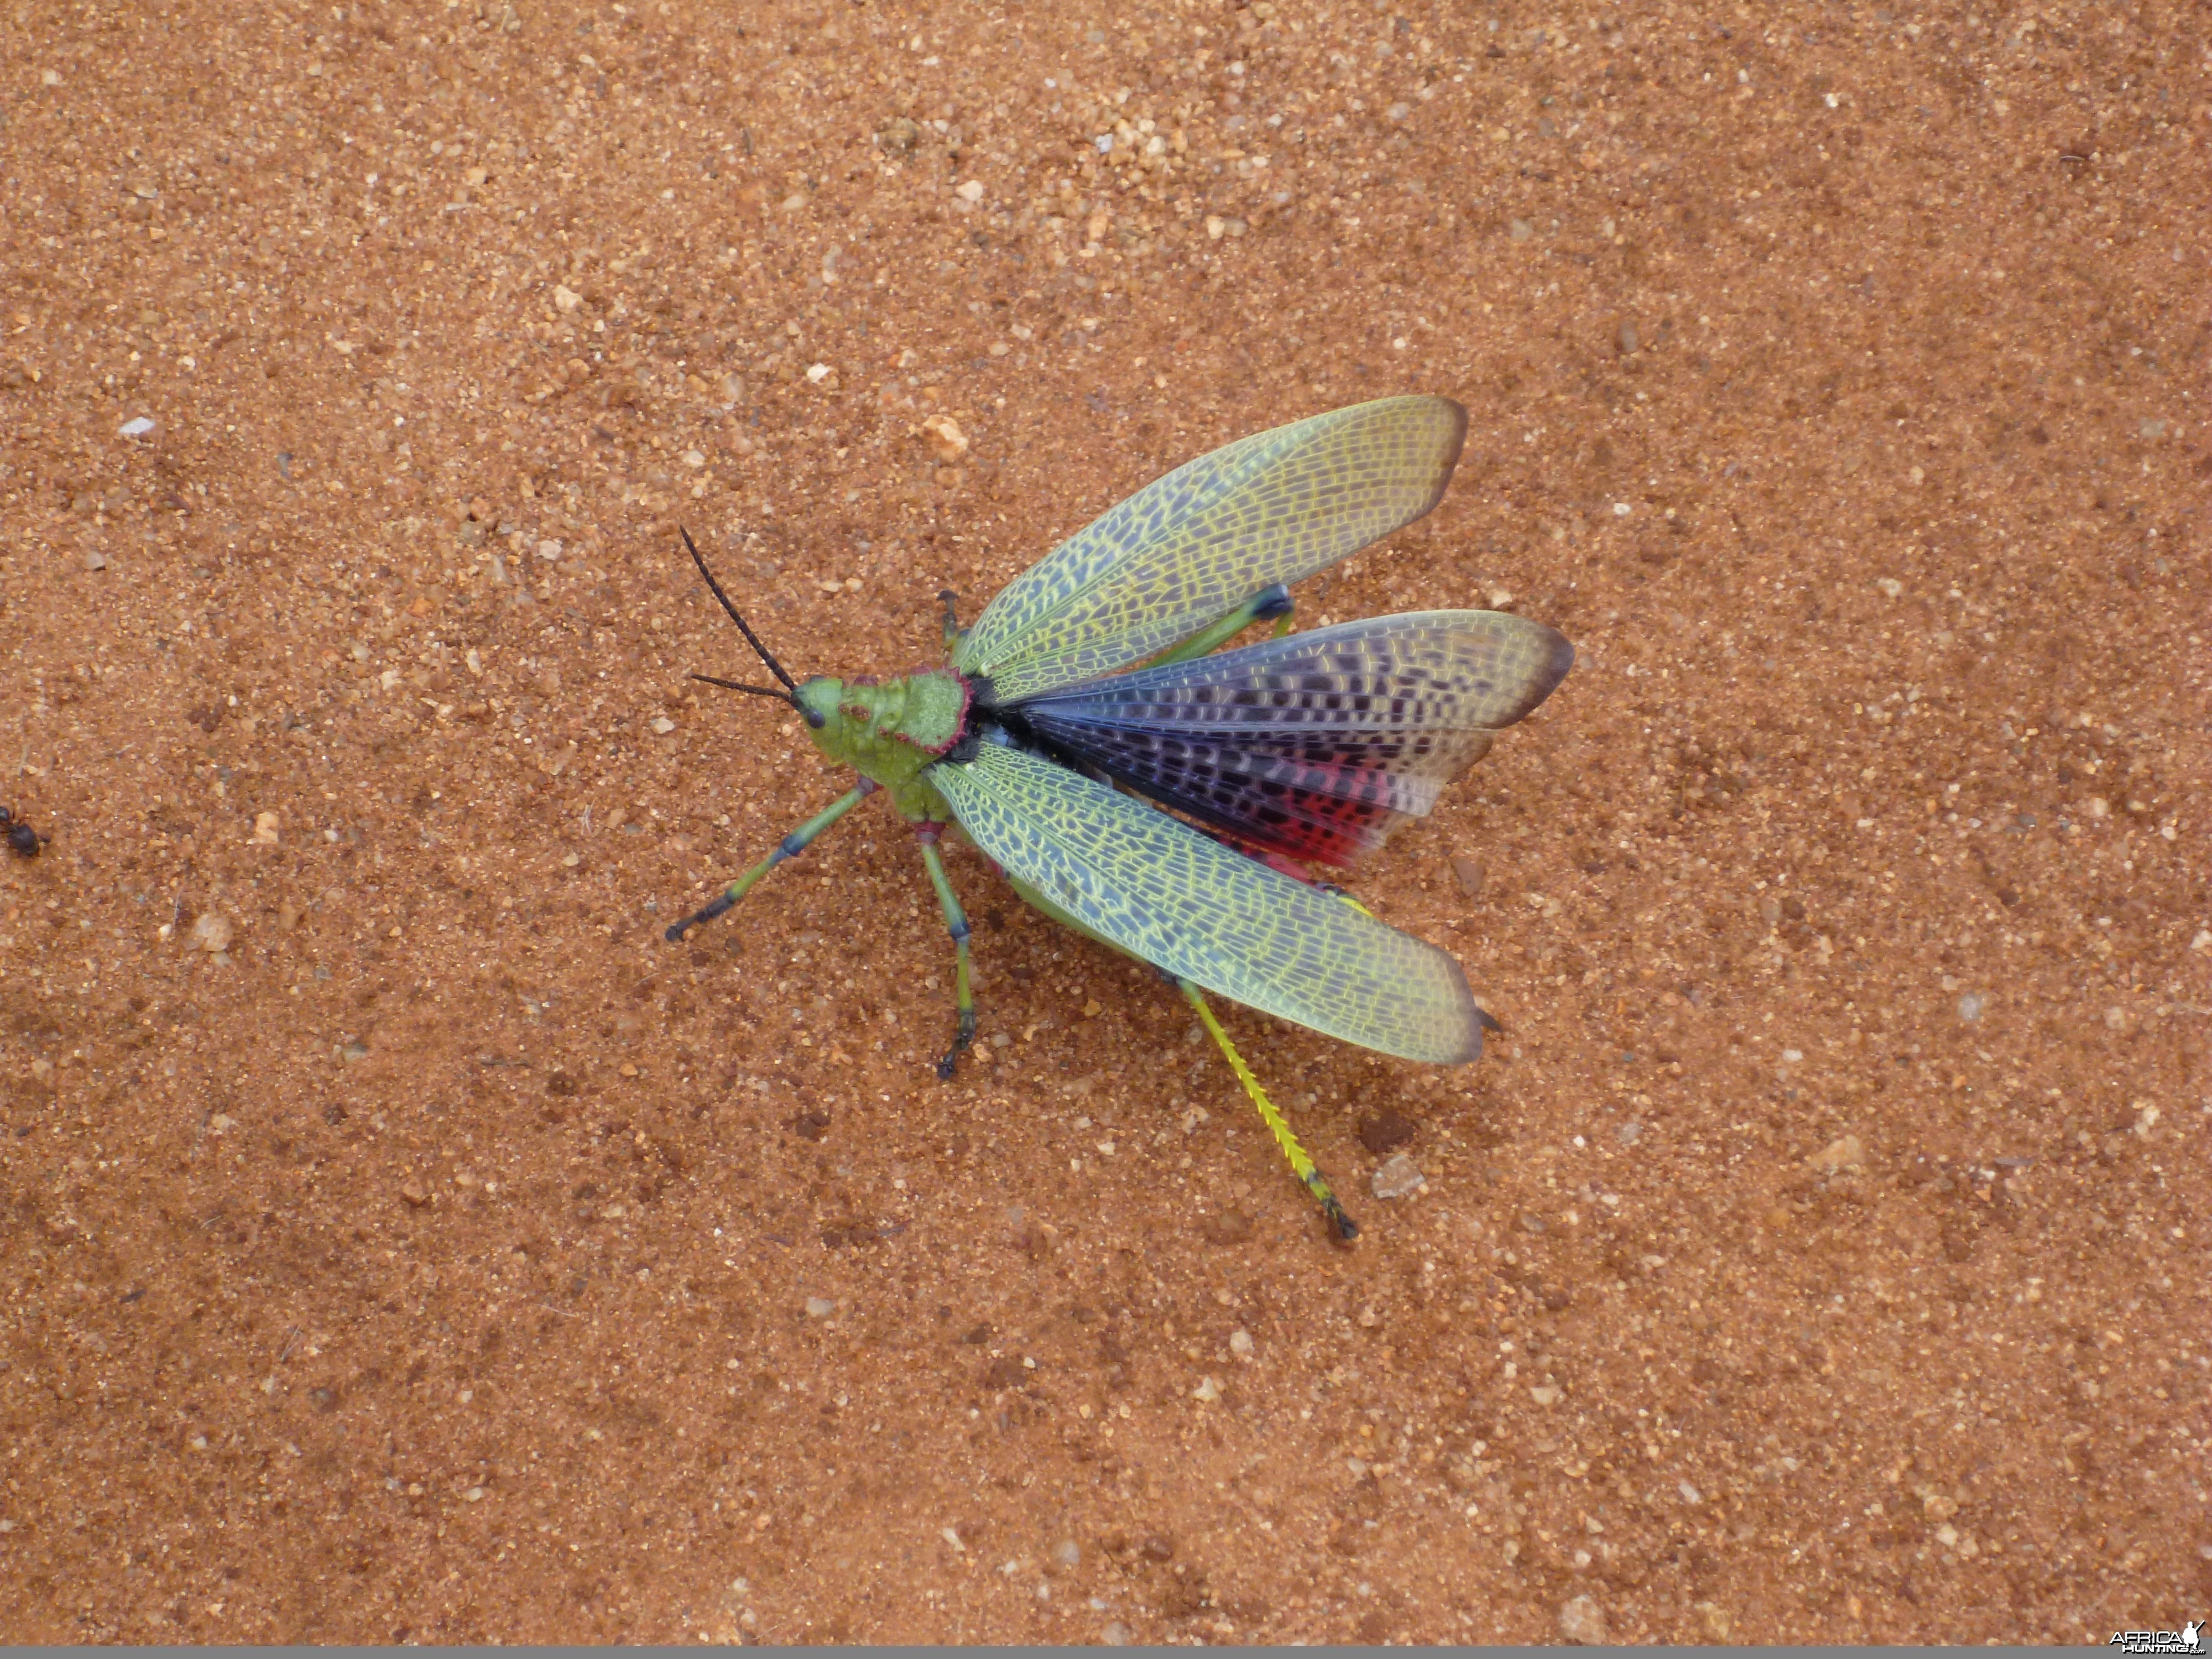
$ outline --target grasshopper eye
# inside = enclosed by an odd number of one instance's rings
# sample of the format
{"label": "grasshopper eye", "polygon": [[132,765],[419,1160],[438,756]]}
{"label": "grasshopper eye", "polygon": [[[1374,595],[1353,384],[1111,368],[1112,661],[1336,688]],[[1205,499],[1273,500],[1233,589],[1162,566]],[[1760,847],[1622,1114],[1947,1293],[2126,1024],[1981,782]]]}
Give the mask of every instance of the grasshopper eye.
{"label": "grasshopper eye", "polygon": [[801,705],[800,711],[802,717],[810,727],[817,730],[823,728],[826,724],[826,717],[817,710]]}

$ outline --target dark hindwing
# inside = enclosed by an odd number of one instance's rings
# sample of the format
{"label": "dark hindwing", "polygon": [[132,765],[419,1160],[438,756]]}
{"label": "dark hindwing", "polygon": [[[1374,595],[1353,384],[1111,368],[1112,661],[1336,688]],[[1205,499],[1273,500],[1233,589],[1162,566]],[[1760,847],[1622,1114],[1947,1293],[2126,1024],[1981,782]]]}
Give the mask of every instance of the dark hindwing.
{"label": "dark hindwing", "polygon": [[1454,611],[1410,614],[1346,623],[1218,654],[1099,679],[1017,702],[1000,712],[1066,758],[1091,765],[1140,793],[1258,847],[1324,865],[1348,867],[1408,817],[1426,815],[1443,788],[1486,753],[1493,731],[1523,718],[1562,680],[1572,662],[1572,647],[1554,630],[1504,613]]}

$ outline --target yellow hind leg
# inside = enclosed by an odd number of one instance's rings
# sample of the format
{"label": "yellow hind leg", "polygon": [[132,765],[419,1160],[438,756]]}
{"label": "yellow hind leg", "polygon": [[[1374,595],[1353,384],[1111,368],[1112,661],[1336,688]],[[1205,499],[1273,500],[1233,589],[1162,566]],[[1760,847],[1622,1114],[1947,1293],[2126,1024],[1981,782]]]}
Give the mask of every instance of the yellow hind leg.
{"label": "yellow hind leg", "polygon": [[1178,978],[1176,982],[1224,1056],[1295,1173],[1318,1203],[1340,1238],[1348,1241],[1358,1237],[1358,1226],[1344,1210],[1330,1186],[1249,1068],[1210,1007],[1200,988],[1188,981]]}

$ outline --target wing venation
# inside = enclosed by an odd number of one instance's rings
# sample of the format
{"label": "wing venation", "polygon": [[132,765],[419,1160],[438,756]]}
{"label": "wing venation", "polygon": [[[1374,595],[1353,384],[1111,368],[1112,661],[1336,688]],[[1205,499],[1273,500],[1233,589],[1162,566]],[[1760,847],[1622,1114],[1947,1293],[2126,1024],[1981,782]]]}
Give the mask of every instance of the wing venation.
{"label": "wing venation", "polygon": [[1426,514],[1440,498],[1463,443],[1467,416],[1459,404],[1437,397],[1400,397],[1339,410],[1242,440],[1195,459],[1135,493],[1067,540],[999,592],[952,653],[956,669],[989,678],[1002,702],[1120,670],[1176,645],[1274,584],[1298,581]]}
{"label": "wing venation", "polygon": [[1163,969],[1258,1010],[1379,1051],[1435,1064],[1460,1064],[1480,1054],[1482,1020],[1458,963],[1445,952],[1386,926],[1333,894],[1291,878],[1111,787],[1005,742],[985,742],[969,761],[940,763],[927,773],[980,850],[1090,932]]}
{"label": "wing venation", "polygon": [[1493,731],[1522,719],[1559,684],[1572,664],[1572,647],[1551,628],[1499,612],[1437,611],[1363,620],[1040,694],[1005,708],[1046,744],[1158,800],[1268,850],[1342,867],[1376,848],[1408,817],[1426,815],[1443,788],[1486,753]]}

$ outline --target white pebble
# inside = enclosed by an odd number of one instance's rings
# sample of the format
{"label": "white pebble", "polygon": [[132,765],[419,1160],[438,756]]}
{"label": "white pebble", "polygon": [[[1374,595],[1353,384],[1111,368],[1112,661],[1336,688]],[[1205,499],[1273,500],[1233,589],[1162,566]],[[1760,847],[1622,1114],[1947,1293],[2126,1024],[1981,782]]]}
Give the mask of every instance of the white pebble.
{"label": "white pebble", "polygon": [[1372,1192],[1377,1199],[1394,1200],[1409,1195],[1425,1185],[1425,1177],[1410,1158],[1401,1153],[1392,1157],[1375,1171],[1371,1182]]}
{"label": "white pebble", "polygon": [[818,1319],[828,1317],[836,1311],[836,1304],[828,1298],[815,1297],[808,1298],[805,1305],[805,1313],[811,1317]]}
{"label": "white pebble", "polygon": [[155,423],[152,419],[142,416],[127,422],[118,428],[120,434],[128,437],[139,437],[152,433],[155,428]]}
{"label": "white pebble", "polygon": [[1585,1595],[1571,1598],[1561,1609],[1559,1620],[1559,1632],[1569,1642],[1583,1645],[1606,1645],[1610,1639],[1605,1614],[1593,1598]]}

